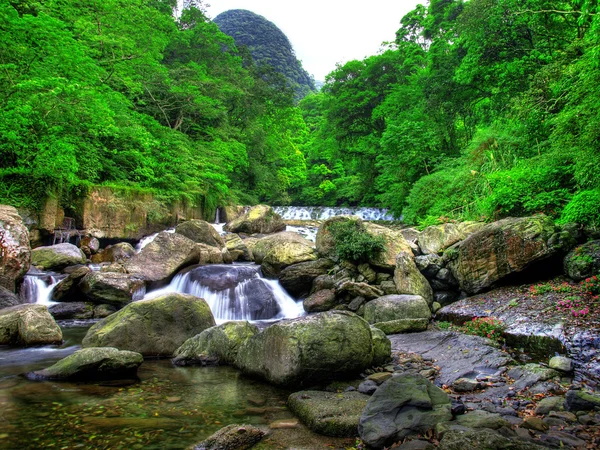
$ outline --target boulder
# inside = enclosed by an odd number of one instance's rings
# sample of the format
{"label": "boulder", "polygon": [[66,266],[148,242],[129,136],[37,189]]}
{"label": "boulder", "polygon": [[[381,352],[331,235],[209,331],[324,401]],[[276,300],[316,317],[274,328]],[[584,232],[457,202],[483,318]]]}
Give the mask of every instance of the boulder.
{"label": "boulder", "polygon": [[275,246],[266,254],[262,261],[261,268],[264,276],[270,278],[277,278],[281,271],[285,268],[292,265],[308,261],[313,261],[317,259],[317,255],[311,242],[307,241],[306,243],[294,242],[285,242]]}
{"label": "boulder", "polygon": [[419,295],[431,306],[433,302],[433,291],[428,281],[421,273],[417,267],[412,254],[403,251],[398,254],[396,261],[396,268],[394,272],[394,281],[398,294]]}
{"label": "boulder", "polygon": [[583,390],[572,390],[567,391],[565,402],[565,409],[568,411],[592,411],[600,408],[600,395]]}
{"label": "boulder", "polygon": [[373,357],[372,366],[377,367],[382,366],[391,360],[391,342],[383,331],[375,327],[371,326],[371,331],[373,343]]}
{"label": "boulder", "polygon": [[256,263],[261,264],[266,256],[274,249],[283,245],[296,243],[306,247],[313,247],[313,243],[309,241],[297,233],[293,232],[281,232],[253,240],[246,239],[245,242],[249,244]]}
{"label": "boulder", "polygon": [[90,328],[82,343],[83,348],[94,347],[113,347],[123,350],[129,350],[138,352],[145,356],[171,357],[178,348],[188,339],[215,325],[214,316],[205,300],[187,294],[169,294],[153,299],[130,303],[121,310],[100,321]]}
{"label": "boulder", "polygon": [[279,274],[279,282],[292,296],[299,297],[308,294],[311,290],[314,280],[319,277],[326,274],[333,268],[334,264],[330,259],[321,258],[316,260],[303,262],[285,267]]}
{"label": "boulder", "polygon": [[435,428],[438,423],[452,420],[451,407],[451,402],[447,394],[424,377],[417,375],[403,374],[389,379],[380,386],[370,398],[360,418],[358,431],[361,438],[366,444],[375,448],[380,448],[402,439],[410,435],[421,434]]}
{"label": "boulder", "polygon": [[268,234],[286,230],[286,224],[281,218],[270,206],[264,205],[258,205],[251,208],[248,212],[228,223],[224,226],[224,230],[229,232],[255,234],[257,233]]}
{"label": "boulder", "polygon": [[128,260],[136,254],[136,250],[132,246],[132,245],[126,242],[123,242],[112,245],[110,245],[98,253],[91,256],[91,260],[93,263],[98,264],[106,262],[111,263],[122,263]]}
{"label": "boulder", "polygon": [[370,324],[374,324],[378,322],[385,322],[403,319],[425,319],[428,321],[431,317],[431,312],[428,305],[422,297],[414,295],[387,295],[371,301],[366,304],[364,317]]}
{"label": "boulder", "polygon": [[231,233],[227,233],[224,238],[226,247],[229,252],[231,256],[233,261],[254,261],[254,257],[252,251],[248,247],[245,242],[239,235]]}
{"label": "boulder", "polygon": [[374,236],[378,236],[383,238],[385,245],[385,249],[384,251],[369,259],[369,264],[375,267],[385,270],[394,270],[396,263],[396,257],[401,252],[407,252],[412,255],[413,253],[412,249],[410,245],[399,230],[394,230],[383,226],[370,223],[365,223],[365,226],[368,233]]}
{"label": "boulder", "polygon": [[125,264],[125,268],[129,273],[149,282],[162,282],[167,281],[182,268],[199,262],[206,263],[223,263],[222,255],[219,249],[202,244],[197,244],[186,237],[176,233],[160,232],[156,238]]}
{"label": "boulder", "polygon": [[84,296],[80,289],[79,284],[85,276],[91,273],[91,271],[87,266],[82,266],[73,271],[57,284],[52,291],[52,300],[60,302],[81,302],[84,298]]}
{"label": "boulder", "polygon": [[10,291],[15,292],[16,288],[21,282],[24,276],[30,268],[31,254],[29,239],[29,233],[16,209],[12,206],[0,205],[0,285]]}
{"label": "boulder", "polygon": [[459,223],[448,223],[427,227],[421,232],[418,238],[418,243],[421,250],[424,254],[437,254],[456,243],[466,239],[467,237],[483,228],[486,224],[478,222],[461,222]]}
{"label": "boulder", "polygon": [[260,429],[251,425],[238,425],[232,424],[221,429],[196,446],[191,447],[191,450],[247,450],[251,448],[261,440],[266,433]]}
{"label": "boulder", "polygon": [[62,303],[58,303],[51,306],[48,309],[50,313],[55,320],[87,319],[90,319],[94,317],[94,305],[90,303],[80,302],[66,302]]}
{"label": "boulder", "polygon": [[[100,247],[100,242],[96,237],[86,236],[88,237],[83,237],[79,243],[79,247],[89,256],[95,254],[99,251]],[[85,250],[86,248],[89,252],[89,255]]]}
{"label": "boulder", "polygon": [[549,364],[549,368],[563,372],[571,372],[573,369],[573,363],[571,359],[563,356],[555,356],[550,359]]}
{"label": "boulder", "polygon": [[337,437],[352,437],[356,436],[360,415],[370,397],[357,391],[338,393],[318,391],[302,391],[291,394],[288,398],[288,407],[309,429],[318,434]]}
{"label": "boulder", "polygon": [[348,297],[353,298],[358,297],[362,297],[368,300],[374,299],[383,296],[383,291],[379,287],[370,285],[364,282],[360,283],[349,281],[343,281],[337,286],[336,290],[339,295],[347,294]]}
{"label": "boulder", "polygon": [[58,344],[62,343],[62,332],[48,311],[47,306],[36,304],[27,304],[10,307],[0,310],[0,345],[13,345],[26,346],[39,345]]}
{"label": "boulder", "polygon": [[535,262],[555,254],[560,249],[548,244],[555,231],[554,224],[550,218],[541,215],[532,217],[518,218],[508,218],[487,225],[447,251],[445,257],[448,262],[447,266],[458,281],[461,289],[469,294],[476,294],[491,286],[492,284],[513,273],[522,271]]}
{"label": "boulder", "polygon": [[105,318],[112,314],[116,312],[118,310],[112,305],[101,304],[99,305],[95,305],[94,308],[94,318],[101,319]]}
{"label": "boulder", "polygon": [[247,341],[239,350],[235,365],[245,374],[259,377],[278,385],[309,385],[318,381],[329,381],[341,376],[350,376],[370,367],[373,361],[373,339],[368,323],[355,314],[341,311],[330,311],[295,319],[278,322]]}
{"label": "boulder", "polygon": [[595,240],[575,248],[575,249],[568,253],[564,260],[564,271],[573,280],[579,281],[592,276],[600,274],[600,240]]}
{"label": "boulder", "polygon": [[79,350],[72,354],[60,360],[53,365],[45,369],[28,374],[28,378],[39,379],[64,380],[72,380],[109,379],[135,377],[138,368],[143,362],[143,356],[139,353],[128,351],[123,351],[111,347],[107,348],[88,348]]}
{"label": "boulder", "polygon": [[80,291],[92,302],[98,304],[108,304],[113,305],[119,308],[133,301],[143,298],[145,291],[145,285],[143,281],[128,274],[108,272],[90,272],[80,281],[79,285]]}
{"label": "boulder", "polygon": [[403,236],[411,248],[415,256],[419,255],[422,253],[418,244],[418,239],[420,235],[420,231],[414,228],[405,228],[400,230]]}
{"label": "boulder", "polygon": [[246,321],[242,322],[227,322],[221,325],[207,329],[195,336],[185,341],[183,345],[176,350],[175,355],[172,361],[177,366],[196,365],[233,364],[237,356],[238,350],[242,344],[259,332],[258,328]]}
{"label": "boulder", "polygon": [[225,243],[219,233],[212,225],[205,221],[196,219],[194,220],[190,220],[182,223],[177,226],[175,232],[188,238],[197,243],[201,243],[221,249],[225,247]]}
{"label": "boulder", "polygon": [[85,264],[86,260],[85,254],[75,245],[67,243],[57,244],[52,246],[40,247],[32,250],[31,255],[31,264],[42,270],[59,270],[69,266],[80,264]]}
{"label": "boulder", "polygon": [[428,327],[429,321],[428,319],[398,319],[384,322],[377,322],[372,325],[379,329],[387,335],[394,334],[413,332],[425,331]]}
{"label": "boulder", "polygon": [[316,292],[311,295],[303,301],[303,306],[305,311],[310,313],[317,312],[322,312],[330,310],[334,308],[338,304],[334,290],[324,289]]}
{"label": "boulder", "polygon": [[18,305],[23,303],[19,297],[11,291],[4,287],[5,286],[0,285],[0,309],[6,308]]}

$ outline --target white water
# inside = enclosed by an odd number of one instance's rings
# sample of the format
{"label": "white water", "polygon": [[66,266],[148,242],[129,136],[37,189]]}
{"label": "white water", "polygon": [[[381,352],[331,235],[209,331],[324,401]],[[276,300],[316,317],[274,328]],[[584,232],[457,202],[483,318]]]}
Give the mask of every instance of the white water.
{"label": "white water", "polygon": [[48,282],[36,275],[29,275],[24,278],[22,289],[24,297],[31,303],[35,303],[44,305],[48,307],[58,303],[51,300],[51,292],[61,279],[60,277],[52,276],[48,276]]}
{"label": "white water", "polygon": [[318,227],[304,226],[294,226],[286,225],[286,231],[290,232],[294,232],[302,236],[309,241],[316,242],[316,236],[318,231]]}
{"label": "white water", "polygon": [[[147,293],[143,300],[146,300],[170,293],[183,293],[206,299],[217,323],[233,320],[274,320],[299,317],[305,313],[301,301],[297,302],[289,296],[276,280],[269,280],[261,277],[258,266],[237,266],[238,267],[255,268],[255,273],[248,279],[243,280],[233,287],[226,287],[222,289],[213,289],[199,282],[192,279],[192,270],[175,276],[169,285],[157,290]],[[268,304],[271,299],[275,301],[279,312],[271,317],[263,317],[256,319],[253,315],[263,307],[269,307],[274,306]],[[235,270],[235,266],[225,265],[213,265],[204,267],[221,268],[225,271]],[[263,304],[257,303],[257,295],[263,300]],[[261,293],[266,293],[267,297],[261,297]]]}
{"label": "white water", "polygon": [[[147,236],[146,236],[139,241],[135,249],[138,254],[143,248],[149,244],[157,237],[159,233],[154,233],[154,234]],[[170,228],[163,231],[166,232],[171,233],[175,233],[175,228]]]}
{"label": "white water", "polygon": [[396,219],[389,213],[387,209],[372,208],[360,207],[362,208],[340,207],[318,207],[282,206],[272,208],[285,220],[325,220],[333,216],[348,215],[357,216],[364,220],[386,220],[391,221]]}

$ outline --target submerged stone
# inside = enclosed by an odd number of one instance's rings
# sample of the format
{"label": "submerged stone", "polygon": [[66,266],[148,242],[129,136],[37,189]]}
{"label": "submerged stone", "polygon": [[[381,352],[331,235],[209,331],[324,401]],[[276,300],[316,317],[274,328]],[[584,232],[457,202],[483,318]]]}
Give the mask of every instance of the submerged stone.
{"label": "submerged stone", "polygon": [[191,450],[246,450],[251,448],[261,440],[266,433],[260,429],[251,425],[240,425],[232,424],[221,429],[199,444],[191,447]]}

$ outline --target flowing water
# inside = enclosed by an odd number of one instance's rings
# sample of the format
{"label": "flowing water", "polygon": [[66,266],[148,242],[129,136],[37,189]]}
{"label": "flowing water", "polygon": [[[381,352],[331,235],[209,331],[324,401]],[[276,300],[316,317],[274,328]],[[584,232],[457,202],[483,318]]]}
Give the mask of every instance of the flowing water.
{"label": "flowing water", "polygon": [[45,305],[49,307],[57,303],[51,300],[51,293],[54,288],[66,275],[53,273],[41,272],[32,268],[25,277],[21,289],[21,295],[26,303],[37,303]]}
{"label": "flowing water", "polygon": [[377,220],[392,221],[396,219],[393,216],[387,209],[360,207],[312,207],[290,206],[282,206],[278,207],[274,207],[275,212],[282,216],[283,220],[325,220],[333,216],[348,215],[357,216],[365,220]]}
{"label": "flowing water", "polygon": [[234,369],[227,367],[175,367],[167,360],[146,360],[137,372],[140,379],[90,383],[76,382],[30,381],[21,376],[22,373],[46,367],[76,350],[88,327],[78,323],[62,324],[65,343],[61,346],[51,346],[17,349],[0,346],[0,449],[161,449],[183,449],[201,441],[219,429],[229,424],[252,424],[272,429],[269,435],[254,449],[327,449],[348,447],[353,441],[322,437],[314,434],[300,424],[291,429],[277,427],[296,421],[285,405],[289,392],[243,376]]}

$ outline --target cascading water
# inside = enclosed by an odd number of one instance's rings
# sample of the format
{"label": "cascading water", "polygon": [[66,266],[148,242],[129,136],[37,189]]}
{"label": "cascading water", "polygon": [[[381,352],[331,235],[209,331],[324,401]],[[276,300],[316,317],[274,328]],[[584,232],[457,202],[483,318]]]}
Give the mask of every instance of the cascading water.
{"label": "cascading water", "polygon": [[[146,236],[139,241],[135,249],[138,254],[142,249],[153,241],[157,237],[159,233],[154,233],[154,234],[147,236]],[[163,231],[166,232],[171,233],[175,233],[175,228],[170,228]]]}
{"label": "cascading water", "polygon": [[22,297],[29,303],[36,303],[48,306],[58,303],[51,300],[51,294],[53,289],[61,280],[65,276],[60,276],[41,273],[30,273],[25,278],[21,290]]}
{"label": "cascading water", "polygon": [[275,212],[279,214],[285,220],[325,220],[333,216],[346,215],[358,216],[364,220],[381,220],[392,221],[396,219],[389,213],[387,209],[371,208],[362,207],[358,208],[342,207],[311,207],[289,206],[280,206],[273,208]]}
{"label": "cascading water", "polygon": [[254,265],[209,265],[207,266],[197,266],[186,270],[176,276],[169,285],[161,289],[148,293],[144,299],[154,298],[160,295],[176,292],[189,294],[203,298],[207,301],[215,318],[219,322],[234,320],[264,320],[300,317],[304,312],[301,302],[297,302],[284,291],[277,281],[264,279],[260,274],[260,266]]}

